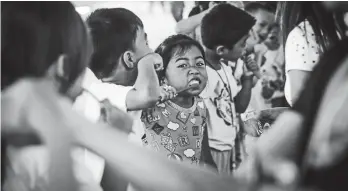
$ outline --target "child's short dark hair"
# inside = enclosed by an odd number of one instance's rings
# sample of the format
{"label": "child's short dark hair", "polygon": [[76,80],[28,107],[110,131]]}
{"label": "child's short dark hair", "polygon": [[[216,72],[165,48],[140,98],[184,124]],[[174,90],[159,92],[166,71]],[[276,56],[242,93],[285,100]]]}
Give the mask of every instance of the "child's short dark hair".
{"label": "child's short dark hair", "polygon": [[93,42],[94,46],[94,52],[91,59],[90,69],[93,71],[98,78],[106,77],[110,75],[117,65],[119,59],[125,51],[134,49],[134,43],[137,37],[137,32],[139,28],[143,28],[143,24],[139,17],[138,17],[132,12],[126,9],[122,8],[116,8],[108,9],[99,9],[93,12],[87,19],[87,23],[89,27]]}
{"label": "child's short dark hair", "polygon": [[3,2],[1,8],[2,23],[1,38],[1,55],[2,71],[1,84],[3,89],[22,77],[42,77],[46,75],[47,71],[55,62],[61,54],[66,55],[64,69],[67,75],[67,79],[62,82],[61,91],[64,92],[69,88],[86,68],[92,51],[92,46],[84,23],[80,16],[75,10],[74,6],[69,2]]}
{"label": "child's short dark hair", "polygon": [[181,34],[177,34],[179,35],[174,35],[169,37],[162,42],[156,49],[155,52],[159,54],[162,57],[163,61],[163,65],[164,69],[158,73],[159,80],[162,80],[165,76],[165,72],[167,68],[169,62],[172,57],[176,54],[182,54],[189,50],[192,46],[196,46],[200,51],[201,52],[204,59],[205,59],[205,53],[203,48],[201,44],[195,40],[188,36]]}
{"label": "child's short dark hair", "polygon": [[276,11],[276,6],[274,6],[269,2],[263,2],[265,3],[259,2],[249,2],[245,4],[244,9],[245,11],[249,13],[253,13],[257,11],[262,10],[272,13],[275,13]]}
{"label": "child's short dark hair", "polygon": [[223,3],[216,6],[203,18],[201,26],[201,31],[202,39],[203,43],[207,48],[212,49],[217,46],[222,45],[228,48],[232,49],[235,43],[239,41],[242,37],[246,35],[255,23],[255,19],[247,13],[242,10],[227,3]]}

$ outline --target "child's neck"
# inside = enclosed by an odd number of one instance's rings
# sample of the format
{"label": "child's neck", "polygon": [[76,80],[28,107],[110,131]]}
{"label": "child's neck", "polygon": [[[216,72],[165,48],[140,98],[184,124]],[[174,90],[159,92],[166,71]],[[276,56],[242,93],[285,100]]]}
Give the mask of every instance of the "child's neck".
{"label": "child's neck", "polygon": [[191,108],[193,106],[194,102],[194,96],[178,96],[174,98],[171,101],[177,105],[184,108]]}
{"label": "child's neck", "polygon": [[221,59],[214,51],[207,49],[205,54],[207,62],[208,62],[207,65],[211,68],[215,70],[219,70],[221,69],[221,65],[220,61]]}

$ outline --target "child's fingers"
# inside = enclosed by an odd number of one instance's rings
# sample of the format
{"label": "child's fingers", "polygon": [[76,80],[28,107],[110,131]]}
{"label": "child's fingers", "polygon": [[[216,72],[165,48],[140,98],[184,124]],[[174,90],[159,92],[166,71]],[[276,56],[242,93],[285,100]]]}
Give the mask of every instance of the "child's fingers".
{"label": "child's fingers", "polygon": [[166,91],[162,89],[160,93],[160,99],[161,97],[160,102],[164,102],[162,101],[166,100],[167,95]]}
{"label": "child's fingers", "polygon": [[171,87],[172,86],[164,85],[166,86],[162,86],[161,89],[161,97],[162,99],[160,100],[161,102],[172,99],[177,95],[175,88]]}
{"label": "child's fingers", "polygon": [[175,97],[176,93],[174,91],[170,91],[170,99],[173,99]]}
{"label": "child's fingers", "polygon": [[258,68],[258,67],[255,61],[253,60],[247,60],[246,64],[247,68],[248,69],[254,71],[252,70],[257,70]]}
{"label": "child's fingers", "polygon": [[174,99],[172,98],[176,97],[177,93],[175,88],[170,86],[169,85],[169,90],[168,91],[170,94],[170,99]]}
{"label": "child's fingers", "polygon": [[247,67],[252,70],[257,70],[259,67],[255,61],[255,60],[250,58],[250,59],[247,60]]}
{"label": "child's fingers", "polygon": [[174,95],[178,93],[177,92],[175,88],[171,86],[168,87],[170,87],[170,91],[174,93]]}

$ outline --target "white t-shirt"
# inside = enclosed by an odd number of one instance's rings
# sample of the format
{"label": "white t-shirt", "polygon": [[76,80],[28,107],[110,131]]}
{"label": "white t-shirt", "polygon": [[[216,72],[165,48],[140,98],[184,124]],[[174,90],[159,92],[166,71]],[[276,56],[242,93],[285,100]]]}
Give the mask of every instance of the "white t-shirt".
{"label": "white t-shirt", "polygon": [[[127,112],[126,101],[126,97],[128,93],[133,87],[129,87],[108,83],[104,83],[97,79],[96,77],[90,69],[87,69],[84,80],[83,87],[86,91],[80,96],[76,100],[74,104],[74,108],[90,120],[95,123],[99,120],[101,113],[101,107],[98,102],[107,99],[108,99],[112,105],[116,107],[125,112]],[[102,178],[103,173],[105,164],[103,159],[91,152],[84,148],[84,153],[83,162],[90,170],[93,174],[96,181],[100,182]],[[143,126],[141,122],[141,111],[133,111],[128,113],[133,119],[133,133],[130,133],[129,140],[140,145],[142,144],[141,137],[144,133]]]}
{"label": "white t-shirt", "polygon": [[227,66],[222,63],[222,68],[217,71],[207,66],[208,82],[206,87],[201,94],[201,96],[204,100],[205,103],[208,110],[208,125],[209,145],[213,148],[221,151],[230,150],[233,148],[236,135],[236,128],[232,125],[227,125],[227,123],[231,123],[232,119],[231,106],[235,102],[231,103],[229,90],[225,86],[225,84],[231,88],[232,99],[237,95],[240,90],[237,85],[237,83],[233,76],[231,67]]}
{"label": "white t-shirt", "polygon": [[314,67],[317,63],[319,58],[319,47],[317,43],[313,29],[308,21],[302,22],[290,32],[285,45],[285,64],[286,76],[287,80],[286,80],[284,92],[285,92],[285,96],[289,104],[292,105],[291,94],[291,90],[289,78],[288,73],[291,70],[295,70],[312,71]]}

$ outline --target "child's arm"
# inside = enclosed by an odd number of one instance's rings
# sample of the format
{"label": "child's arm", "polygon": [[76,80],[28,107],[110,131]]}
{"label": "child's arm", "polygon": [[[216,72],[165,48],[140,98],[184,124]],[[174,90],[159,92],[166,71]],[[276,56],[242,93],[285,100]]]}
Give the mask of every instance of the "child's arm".
{"label": "child's arm", "polygon": [[239,93],[235,96],[235,104],[236,112],[239,113],[244,113],[248,106],[250,101],[251,95],[251,90],[253,86],[253,76],[242,76],[241,82],[242,84],[242,88]]}
{"label": "child's arm", "polygon": [[214,6],[213,4],[213,6],[206,10],[196,15],[190,17],[186,19],[184,19],[178,22],[175,28],[176,33],[181,34],[185,34],[187,35],[191,33],[200,25],[203,18]]}
{"label": "child's arm", "polygon": [[246,60],[244,69],[244,73],[241,79],[242,87],[241,91],[236,95],[235,100],[235,104],[236,112],[240,113],[244,113],[248,106],[251,98],[251,91],[254,85],[254,76],[252,71],[258,71],[259,69],[258,63],[253,59],[249,55]]}
{"label": "child's arm", "polygon": [[155,66],[158,66],[159,68],[163,68],[163,63],[162,59],[160,55],[156,53],[151,53],[142,58],[138,63],[138,76],[134,85],[133,89],[129,91],[126,97],[126,102],[127,110],[131,111],[136,110],[140,110],[152,107],[158,102],[161,96],[163,101],[164,100],[173,98],[175,94],[175,90],[172,88],[166,91],[161,87],[159,85],[159,81],[156,73]]}

